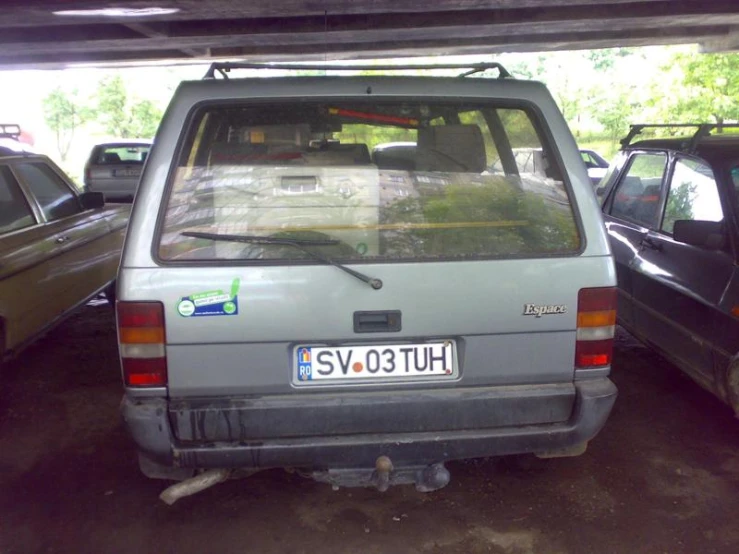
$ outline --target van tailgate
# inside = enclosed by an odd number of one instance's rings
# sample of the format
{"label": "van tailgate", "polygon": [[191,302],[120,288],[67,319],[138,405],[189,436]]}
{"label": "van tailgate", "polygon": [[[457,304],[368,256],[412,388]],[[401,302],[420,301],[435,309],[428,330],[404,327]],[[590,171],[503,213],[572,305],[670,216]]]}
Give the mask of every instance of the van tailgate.
{"label": "van tailgate", "polygon": [[[385,282],[380,291],[332,266],[315,265],[144,269],[132,269],[122,273],[122,290],[133,291],[125,300],[162,300],[165,308],[169,397],[193,397],[316,393],[331,390],[347,391],[569,383],[573,381],[578,289],[604,285],[598,278],[611,273],[609,257],[570,257],[557,259],[476,261],[472,262],[356,265],[352,267]],[[332,379],[305,380],[300,379],[300,346],[340,349],[346,362],[347,347],[382,350],[409,345],[426,345],[442,343],[453,348],[453,366],[446,376],[419,371],[399,379],[379,371],[376,375],[348,376],[337,370]],[[401,330],[355,333],[355,312],[382,311],[399,313]],[[223,311],[225,301],[208,311],[217,296],[233,296],[235,306]],[[191,314],[181,303],[206,298]],[[537,316],[527,305],[550,307],[551,313]]]}

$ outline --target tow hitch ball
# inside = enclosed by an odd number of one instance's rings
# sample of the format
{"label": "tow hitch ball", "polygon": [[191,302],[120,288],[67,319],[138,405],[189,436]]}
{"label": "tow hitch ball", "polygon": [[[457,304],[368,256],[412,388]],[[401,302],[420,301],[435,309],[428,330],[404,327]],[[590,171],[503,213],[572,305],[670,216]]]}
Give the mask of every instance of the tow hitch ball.
{"label": "tow hitch ball", "polygon": [[397,484],[414,483],[418,492],[431,492],[445,487],[450,482],[450,474],[443,463],[439,463],[423,467],[399,468],[396,472],[390,458],[386,456],[381,456],[376,460],[375,467],[374,484],[378,491],[383,492],[387,491],[391,484]]}
{"label": "tow hitch ball", "polygon": [[376,461],[376,489],[381,492],[386,492],[390,485],[390,474],[393,470],[393,464],[389,457],[385,456],[380,456]]}

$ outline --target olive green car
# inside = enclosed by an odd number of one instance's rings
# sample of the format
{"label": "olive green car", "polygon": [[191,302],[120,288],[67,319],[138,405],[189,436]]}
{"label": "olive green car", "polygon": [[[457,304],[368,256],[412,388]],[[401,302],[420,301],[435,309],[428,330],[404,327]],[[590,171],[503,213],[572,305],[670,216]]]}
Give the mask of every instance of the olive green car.
{"label": "olive green car", "polygon": [[101,193],[84,193],[78,190],[58,167],[46,156],[27,153],[13,139],[4,138],[0,147],[0,360],[11,356],[91,298],[112,288],[118,266],[121,248],[128,219],[129,207],[120,205],[106,206]]}

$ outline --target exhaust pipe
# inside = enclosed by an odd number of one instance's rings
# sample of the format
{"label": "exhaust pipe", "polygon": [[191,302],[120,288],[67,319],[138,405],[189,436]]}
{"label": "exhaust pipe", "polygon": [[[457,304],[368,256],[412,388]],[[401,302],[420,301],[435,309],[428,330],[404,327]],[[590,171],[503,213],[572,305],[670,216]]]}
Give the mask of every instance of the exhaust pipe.
{"label": "exhaust pipe", "polygon": [[228,469],[212,469],[173,485],[164,490],[160,495],[160,499],[170,506],[180,499],[195,494],[227,480],[231,475],[232,471]]}

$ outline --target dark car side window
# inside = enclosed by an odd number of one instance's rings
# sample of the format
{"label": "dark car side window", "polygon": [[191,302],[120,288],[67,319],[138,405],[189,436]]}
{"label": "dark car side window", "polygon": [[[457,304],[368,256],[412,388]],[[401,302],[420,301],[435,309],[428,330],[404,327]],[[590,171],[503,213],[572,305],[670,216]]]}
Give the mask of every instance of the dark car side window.
{"label": "dark car side window", "polygon": [[581,156],[587,168],[598,168],[599,166],[598,164],[588,152],[581,151]]}
{"label": "dark car side window", "polygon": [[36,221],[32,211],[15,179],[7,166],[0,166],[0,234],[2,234],[21,229],[34,225]]}
{"label": "dark car side window", "polygon": [[42,163],[22,163],[14,166],[14,170],[19,174],[37,200],[46,217],[47,221],[53,221],[74,215],[82,211],[77,197],[62,179],[48,166]]}
{"label": "dark car side window", "polygon": [[695,159],[681,158],[676,161],[674,170],[670,182],[670,187],[661,228],[664,233],[672,234],[675,221],[680,220],[722,221],[724,217],[717,186],[712,169],[706,164]]}
{"label": "dark car side window", "polygon": [[667,161],[667,155],[663,153],[641,153],[633,156],[630,165],[616,188],[611,207],[610,215],[616,218],[632,221],[648,228],[656,227],[659,213],[659,203],[663,177]]}

